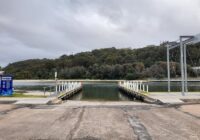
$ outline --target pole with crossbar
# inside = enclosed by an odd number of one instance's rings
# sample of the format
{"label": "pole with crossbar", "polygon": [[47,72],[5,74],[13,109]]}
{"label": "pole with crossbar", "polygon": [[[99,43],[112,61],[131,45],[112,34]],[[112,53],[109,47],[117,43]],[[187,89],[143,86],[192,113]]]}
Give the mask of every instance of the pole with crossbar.
{"label": "pole with crossbar", "polygon": [[169,55],[169,45],[167,45],[167,66],[168,80],[168,92],[170,92],[171,91],[170,86],[170,68]]}
{"label": "pole with crossbar", "polygon": [[181,78],[182,92],[183,97],[185,94],[185,90],[184,86],[185,82],[184,83],[185,78],[184,67],[183,63],[184,59],[183,46],[182,37],[180,37],[180,53],[181,53],[180,57],[181,71]]}

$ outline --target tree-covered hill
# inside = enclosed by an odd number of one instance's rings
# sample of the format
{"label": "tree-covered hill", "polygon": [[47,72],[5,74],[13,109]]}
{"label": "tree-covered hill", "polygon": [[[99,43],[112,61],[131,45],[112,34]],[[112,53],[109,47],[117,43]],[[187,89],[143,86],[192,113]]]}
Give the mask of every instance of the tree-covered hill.
{"label": "tree-covered hill", "polygon": [[[12,74],[15,79],[54,79],[54,72],[58,70],[58,77],[62,79],[125,79],[132,79],[155,78],[162,78],[166,77],[167,73],[166,60],[166,48],[162,45],[158,46],[148,46],[144,48],[135,49],[127,48],[124,49],[108,48],[92,50],[91,52],[84,52],[78,53],[74,55],[64,55],[56,59],[34,59],[17,62],[10,64],[3,69],[7,73]],[[194,46],[188,47],[188,61],[189,65],[195,66],[200,66],[200,46]],[[173,77],[176,77],[180,75],[179,60],[179,49],[175,49],[171,54],[172,56],[171,58],[173,62],[171,64],[171,72]],[[189,72],[190,76],[196,76],[194,75],[189,66]]]}

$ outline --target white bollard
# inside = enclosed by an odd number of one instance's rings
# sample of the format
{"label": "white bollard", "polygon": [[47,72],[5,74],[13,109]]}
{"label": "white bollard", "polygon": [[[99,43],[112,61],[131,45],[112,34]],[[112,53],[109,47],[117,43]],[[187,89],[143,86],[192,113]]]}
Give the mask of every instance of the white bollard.
{"label": "white bollard", "polygon": [[71,90],[71,82],[69,82],[69,90]]}
{"label": "white bollard", "polygon": [[133,90],[133,82],[131,82],[130,85],[130,90]]}
{"label": "white bollard", "polygon": [[134,81],[134,91],[136,91],[136,83]]}
{"label": "white bollard", "polygon": [[56,82],[56,88],[55,86],[56,90],[55,88],[56,91],[56,95],[58,92],[58,86]]}
{"label": "white bollard", "polygon": [[61,88],[60,83],[59,81],[58,88],[58,92],[60,92]]}
{"label": "white bollard", "polygon": [[65,90],[67,93],[67,82],[65,82]]}
{"label": "white bollard", "polygon": [[67,86],[67,91],[71,90],[70,89],[70,83],[68,81]]}
{"label": "white bollard", "polygon": [[143,83],[143,91],[145,91],[145,85]]}
{"label": "white bollard", "polygon": [[62,80],[61,85],[61,89],[63,92],[64,88],[64,82]]}
{"label": "white bollard", "polygon": [[130,82],[128,80],[127,87],[129,90],[130,88]]}
{"label": "white bollard", "polygon": [[134,90],[134,82],[132,82],[132,90]]}

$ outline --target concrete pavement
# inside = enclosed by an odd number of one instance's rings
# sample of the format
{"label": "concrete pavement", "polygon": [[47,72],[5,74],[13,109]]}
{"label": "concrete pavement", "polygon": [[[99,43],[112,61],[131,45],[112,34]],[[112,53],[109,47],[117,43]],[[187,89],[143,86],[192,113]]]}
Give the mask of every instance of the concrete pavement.
{"label": "concrete pavement", "polygon": [[0,104],[0,139],[5,140],[15,139],[24,140],[48,139],[55,140],[139,140],[180,140],[200,140],[200,104],[193,105],[169,106],[150,105],[141,103],[132,104],[134,103],[123,103],[116,105],[116,103],[108,102],[104,104],[103,103],[95,102],[90,103],[84,102],[69,101],[59,105],[27,105],[5,104]]}
{"label": "concrete pavement", "polygon": [[29,98],[27,97],[23,98],[19,97],[21,98],[17,97],[2,97],[4,98],[0,98],[0,103],[3,102],[7,102],[9,101],[14,103],[15,104],[42,104],[44,105],[48,103],[49,101],[54,99],[55,97],[40,98]]}
{"label": "concrete pavement", "polygon": [[194,93],[190,92],[185,94],[185,96],[181,96],[183,95],[179,92],[169,92],[171,93],[165,92],[151,92],[147,94],[148,97],[159,100],[164,103],[168,103],[172,104],[177,103],[184,103],[183,99],[184,100],[192,100],[192,99],[196,100],[200,100],[200,92],[196,92]]}

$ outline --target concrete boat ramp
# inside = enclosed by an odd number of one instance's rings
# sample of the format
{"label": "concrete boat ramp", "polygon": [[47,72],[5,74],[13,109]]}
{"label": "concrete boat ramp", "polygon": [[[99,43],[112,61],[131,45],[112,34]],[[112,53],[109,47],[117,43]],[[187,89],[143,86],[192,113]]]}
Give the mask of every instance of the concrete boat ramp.
{"label": "concrete boat ramp", "polygon": [[[147,94],[144,95],[147,97],[156,100],[158,100],[165,104],[182,104],[190,102],[195,103],[200,103],[200,93],[188,93],[184,96],[181,95],[181,93],[173,92],[175,93],[159,92],[151,92]],[[3,97],[5,98],[0,98],[0,102],[12,102],[15,104],[33,104],[44,105],[53,100],[57,98],[56,97],[38,98],[17,98],[11,97],[13,98],[7,97]],[[141,102],[110,102],[114,105],[118,104],[121,105],[126,105],[132,104],[130,105],[137,104],[141,104]],[[87,105],[93,104],[95,102],[85,101],[68,101],[71,103],[75,105],[77,103],[83,103]],[[95,105],[96,103],[99,105],[109,103],[107,102],[96,102]],[[142,104],[144,104],[143,102]]]}
{"label": "concrete boat ramp", "polygon": [[200,140],[200,104],[196,104],[175,106],[156,105],[133,102],[97,102],[67,101],[58,105],[38,105],[34,104],[30,105],[16,104],[9,103],[5,104],[0,104],[0,140],[9,140],[13,139],[20,140],[42,140],[40,139],[49,140]]}
{"label": "concrete boat ramp", "polygon": [[[140,96],[157,101],[158,100],[162,102],[162,104],[151,104],[140,102],[127,101],[115,102],[89,101],[72,101],[70,100],[64,101],[60,104],[47,105],[48,102],[56,99],[58,97],[40,98],[0,98],[0,140],[9,140],[13,139],[20,140],[92,140],[200,140],[200,104],[194,101],[198,100],[200,94],[195,93],[182,96],[178,93],[149,93],[147,94],[137,93],[137,99]],[[182,101],[189,101],[189,104],[184,102]],[[130,91],[130,95],[134,92]]]}
{"label": "concrete boat ramp", "polygon": [[5,98],[0,98],[0,103],[3,103],[10,102],[14,104],[29,104],[40,105],[44,105],[48,103],[49,101],[54,99],[54,97],[40,98],[21,98],[7,97],[3,97]]}
{"label": "concrete boat ramp", "polygon": [[147,96],[154,99],[161,101],[162,103],[173,104],[181,103],[190,102],[194,102],[192,103],[199,102],[200,104],[200,92],[190,92],[185,94],[185,96],[184,96],[179,92],[169,92],[171,93],[165,92],[151,92],[145,95]]}

